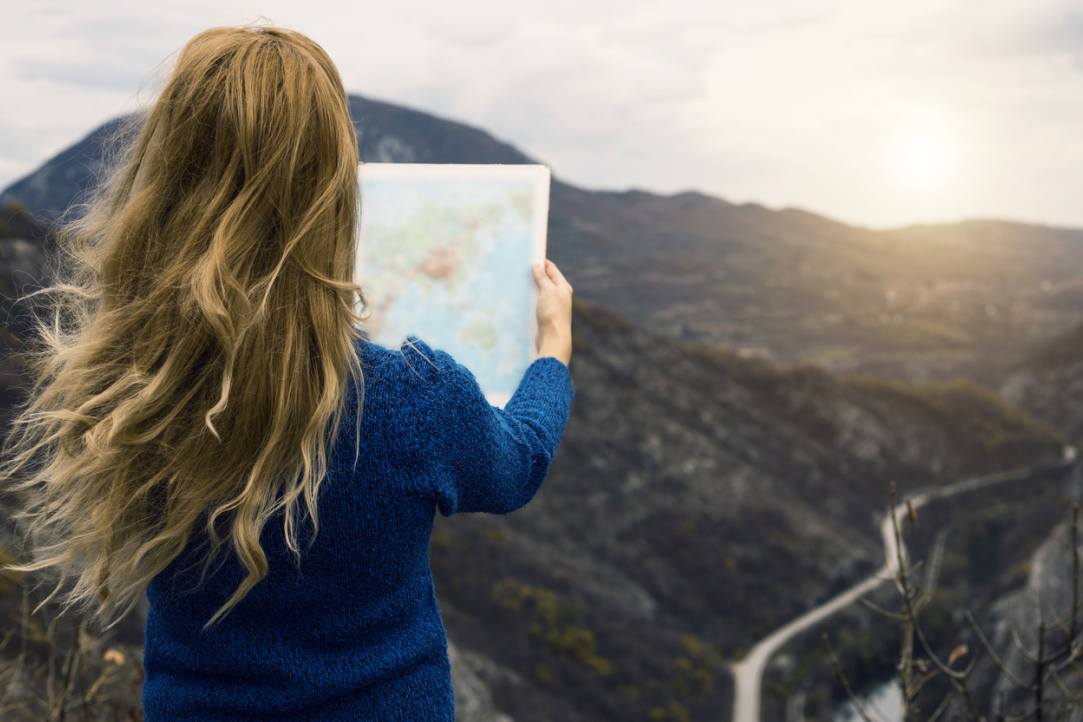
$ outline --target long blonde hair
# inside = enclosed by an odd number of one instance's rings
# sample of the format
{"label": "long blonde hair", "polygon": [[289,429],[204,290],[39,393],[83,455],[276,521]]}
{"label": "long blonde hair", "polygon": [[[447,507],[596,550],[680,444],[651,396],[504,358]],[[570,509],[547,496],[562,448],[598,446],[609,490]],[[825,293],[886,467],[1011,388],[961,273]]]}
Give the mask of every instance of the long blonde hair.
{"label": "long blonde hair", "polygon": [[267,523],[281,512],[288,546],[299,555],[299,527],[307,521],[317,528],[317,496],[340,424],[348,370],[360,395],[363,388],[356,343],[366,301],[353,279],[358,216],[357,143],[341,78],[323,48],[301,34],[271,27],[214,28],[197,35],[181,50],[172,73],[83,217],[63,228],[59,281],[47,290],[48,312],[38,324],[38,346],[28,354],[36,381],[9,434],[0,480],[22,494],[23,519],[33,544],[33,559],[18,568],[24,571],[59,570],[56,597],[109,625],[135,604],[151,582],[184,548],[195,530],[209,536],[208,561],[224,549],[236,554],[248,575],[208,626],[237,604],[267,573],[267,559],[258,539]]}

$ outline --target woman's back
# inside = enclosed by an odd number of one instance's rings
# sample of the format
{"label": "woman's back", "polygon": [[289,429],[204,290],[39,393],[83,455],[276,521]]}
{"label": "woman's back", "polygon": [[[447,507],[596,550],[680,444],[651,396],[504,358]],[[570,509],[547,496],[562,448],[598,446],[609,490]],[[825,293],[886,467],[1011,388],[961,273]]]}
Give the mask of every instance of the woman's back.
{"label": "woman's back", "polygon": [[566,365],[551,357],[534,362],[516,395],[503,411],[490,407],[471,375],[448,356],[417,341],[395,353],[363,342],[357,348],[366,374],[360,452],[354,468],[354,388],[349,386],[343,418],[348,420],[330,459],[328,476],[321,488],[319,530],[314,540],[303,536],[300,565],[286,545],[281,524],[268,523],[260,540],[270,563],[267,577],[212,628],[202,627],[243,580],[244,571],[231,556],[199,586],[204,560],[195,541],[150,585],[147,628],[145,704],[147,719],[225,720],[263,714],[279,719],[364,720],[453,720],[454,710],[445,637],[435,598],[428,559],[428,548],[435,508],[446,514],[462,511],[510,512],[528,502],[542,481],[565,424],[572,392]]}
{"label": "woman's back", "polygon": [[14,426],[0,478],[22,493],[34,558],[13,568],[26,572],[54,569],[69,582],[54,593],[109,625],[148,592],[145,699],[147,720],[311,719],[451,720],[453,713],[446,645],[426,560],[434,510],[508,512],[528,502],[541,482],[566,422],[570,397],[571,288],[551,263],[533,268],[538,289],[539,356],[505,410],[490,408],[469,372],[419,341],[393,353],[364,340],[364,296],[354,280],[358,212],[357,142],[340,76],[327,54],[309,38],[279,28],[211,28],[183,48],[170,77],[81,220],[64,229],[62,247],[68,252],[57,285],[41,291],[59,299],[39,325],[35,388]]}

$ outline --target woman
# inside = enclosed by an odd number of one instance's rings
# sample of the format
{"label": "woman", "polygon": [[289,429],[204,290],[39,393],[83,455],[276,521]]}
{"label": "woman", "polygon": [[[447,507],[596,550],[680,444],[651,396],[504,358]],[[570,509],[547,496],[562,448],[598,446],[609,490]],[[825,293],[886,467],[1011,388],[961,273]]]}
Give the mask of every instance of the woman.
{"label": "woman", "polygon": [[42,325],[37,384],[11,435],[5,478],[18,477],[36,555],[25,571],[58,568],[67,582],[54,594],[109,625],[147,593],[144,705],[146,720],[453,720],[454,712],[445,634],[436,604],[427,553],[434,511],[507,513],[529,502],[544,477],[568,417],[571,288],[551,261],[533,270],[538,289],[539,355],[504,411],[489,407],[469,371],[418,340],[392,352],[366,342],[355,310],[364,297],[352,280],[358,207],[356,140],[339,74],[323,49],[299,33],[259,27],[210,29],[189,42],[122,160],[81,221],[67,228],[66,281],[53,288],[56,312]]}

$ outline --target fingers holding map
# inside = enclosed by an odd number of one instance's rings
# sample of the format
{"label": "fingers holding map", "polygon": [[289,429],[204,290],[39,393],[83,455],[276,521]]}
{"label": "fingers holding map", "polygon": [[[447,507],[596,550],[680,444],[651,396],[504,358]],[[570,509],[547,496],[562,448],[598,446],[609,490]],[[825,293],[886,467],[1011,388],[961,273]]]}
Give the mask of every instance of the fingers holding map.
{"label": "fingers holding map", "polygon": [[356,278],[373,311],[364,328],[375,343],[396,349],[408,336],[417,336],[433,347],[447,351],[474,374],[490,402],[501,406],[509,399],[535,355],[537,290],[532,277],[532,264],[545,259],[550,176],[548,167],[529,165],[360,164],[361,218]]}

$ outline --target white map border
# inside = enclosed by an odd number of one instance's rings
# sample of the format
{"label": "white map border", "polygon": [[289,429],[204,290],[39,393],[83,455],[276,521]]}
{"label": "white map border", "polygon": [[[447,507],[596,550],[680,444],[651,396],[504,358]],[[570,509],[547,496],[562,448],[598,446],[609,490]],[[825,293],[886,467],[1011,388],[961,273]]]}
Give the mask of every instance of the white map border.
{"label": "white map border", "polygon": [[[532,262],[544,262],[546,255],[551,171],[547,166],[541,165],[380,163],[360,163],[358,180],[359,186],[366,180],[400,179],[415,180],[461,180],[466,183],[475,180],[524,180],[533,182],[532,235],[533,243],[531,253]],[[364,246],[361,240],[361,224],[358,228],[356,271],[358,282],[364,287]],[[532,312],[530,316],[529,338],[535,339],[537,334],[536,308],[537,302],[537,288],[532,283],[530,291]],[[490,393],[486,396],[491,405],[502,407],[510,400],[511,394]],[[531,360],[537,360],[537,349],[533,348]],[[362,218],[364,215],[364,199],[362,198]]]}

